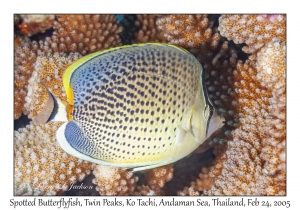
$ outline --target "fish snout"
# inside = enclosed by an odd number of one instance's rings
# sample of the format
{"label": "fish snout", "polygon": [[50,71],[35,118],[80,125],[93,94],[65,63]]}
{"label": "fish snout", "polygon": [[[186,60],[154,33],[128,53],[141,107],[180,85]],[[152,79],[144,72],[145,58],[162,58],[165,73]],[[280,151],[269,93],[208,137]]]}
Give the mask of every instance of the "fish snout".
{"label": "fish snout", "polygon": [[223,115],[221,114],[219,114],[219,120],[220,124],[219,128],[223,127],[224,126],[226,121]]}

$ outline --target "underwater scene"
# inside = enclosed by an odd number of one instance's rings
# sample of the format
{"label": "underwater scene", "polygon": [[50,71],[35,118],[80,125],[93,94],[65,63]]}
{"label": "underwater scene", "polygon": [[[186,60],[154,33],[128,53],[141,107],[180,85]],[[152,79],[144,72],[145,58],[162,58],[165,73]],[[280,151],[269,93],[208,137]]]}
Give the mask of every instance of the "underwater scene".
{"label": "underwater scene", "polygon": [[109,195],[114,196],[161,196],[240,195],[286,195],[286,14],[224,14],[220,15],[208,14],[63,14],[14,14],[14,196],[38,195],[79,196]]}

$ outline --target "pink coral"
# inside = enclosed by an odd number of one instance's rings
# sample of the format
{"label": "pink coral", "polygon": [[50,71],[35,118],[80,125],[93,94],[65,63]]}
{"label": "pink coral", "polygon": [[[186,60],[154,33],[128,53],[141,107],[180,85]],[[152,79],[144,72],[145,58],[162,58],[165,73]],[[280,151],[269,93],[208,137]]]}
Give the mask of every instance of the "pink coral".
{"label": "pink coral", "polygon": [[160,29],[165,37],[169,43],[177,45],[188,49],[195,48],[199,48],[203,42],[209,42],[211,45],[217,47],[219,39],[219,35],[213,31],[212,27],[212,23],[208,21],[207,15],[196,15],[162,15],[158,16],[156,23],[159,30]]}
{"label": "pink coral", "polygon": [[25,107],[29,114],[28,117],[33,119],[35,122],[35,118],[40,112],[48,101],[49,97],[48,93],[44,85],[48,88],[55,97],[59,98],[62,102],[67,102],[65,91],[63,84],[63,73],[66,68],[75,61],[82,56],[78,53],[71,53],[68,55],[64,53],[53,53],[55,54],[47,53],[43,53],[36,58],[36,62],[34,65],[34,70],[30,79],[29,80],[28,90],[27,95],[25,99],[26,100]]}
{"label": "pink coral", "polygon": [[38,14],[40,15],[32,14],[26,14],[24,15],[20,15],[21,19],[22,17],[22,22],[19,26],[23,33],[29,36],[31,36],[38,33],[42,33],[49,29],[53,27],[55,18],[55,15],[44,15]]}
{"label": "pink coral", "polygon": [[256,51],[268,42],[278,40],[285,41],[286,37],[286,15],[280,15],[282,14],[274,15],[243,15],[222,15],[219,20],[220,25],[219,26],[220,34],[230,40],[232,40],[237,44],[246,43],[248,46],[243,47],[243,50],[247,53],[252,53]]}
{"label": "pink coral", "polygon": [[131,195],[134,191],[138,177],[133,174],[134,173],[129,170],[127,170],[120,168],[113,167],[109,166],[97,165],[94,170],[93,173],[97,177],[93,179],[93,183],[97,185],[96,190],[99,191],[100,195]]}
{"label": "pink coral", "polygon": [[14,70],[14,119],[18,119],[22,114],[23,112],[27,114],[26,110],[24,109],[25,97],[27,93],[28,80],[29,80],[34,69],[34,63],[36,60],[39,48],[37,42],[33,42],[30,44],[26,44],[25,46],[21,47],[17,47],[15,51]]}
{"label": "pink coral", "polygon": [[44,42],[42,41],[40,42],[41,48],[45,51],[51,50],[53,52],[63,52],[67,53],[74,52],[78,52],[83,55],[97,51],[121,45],[121,40],[118,34],[122,31],[122,27],[118,26],[117,20],[115,16],[107,14],[105,15],[58,15],[58,20],[54,22],[54,32],[52,37],[47,38]]}
{"label": "pink coral", "polygon": [[173,166],[172,164],[170,165],[163,166],[161,167],[155,168],[144,173],[146,177],[145,180],[146,185],[150,187],[153,191],[153,189],[158,189],[163,188],[166,182],[170,181],[173,177]]}
{"label": "pink coral", "polygon": [[157,26],[156,24],[157,16],[152,14],[146,15],[142,14],[138,14],[140,15],[137,15],[137,19],[135,22],[135,26],[137,27],[137,31],[135,34],[135,38],[134,42],[137,43],[156,42],[164,42],[166,41],[164,36],[163,36],[162,32],[159,31]]}
{"label": "pink coral", "polygon": [[37,126],[31,125],[26,126],[26,128],[21,128],[17,131],[15,131],[14,136],[15,145],[14,154],[15,171],[14,175],[15,181],[15,195],[55,195],[62,190],[67,190],[70,184],[78,181],[82,181],[90,172],[94,165],[94,164],[76,158],[64,152],[58,144],[55,137],[56,132],[58,128],[62,123],[60,122],[53,122]]}

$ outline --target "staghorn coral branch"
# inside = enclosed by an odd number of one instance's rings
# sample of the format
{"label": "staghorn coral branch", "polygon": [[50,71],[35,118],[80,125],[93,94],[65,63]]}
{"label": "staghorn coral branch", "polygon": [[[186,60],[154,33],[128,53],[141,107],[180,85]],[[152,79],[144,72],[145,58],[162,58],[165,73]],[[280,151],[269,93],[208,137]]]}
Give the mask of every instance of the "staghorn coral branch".
{"label": "staghorn coral branch", "polygon": [[25,97],[27,93],[27,91],[28,81],[34,69],[34,63],[36,60],[37,55],[39,54],[39,49],[38,44],[37,42],[33,42],[22,47],[18,46],[15,51],[14,70],[14,119],[17,119],[22,115],[23,111],[26,115],[27,113],[25,109],[24,110]]}
{"label": "staghorn coral branch", "polygon": [[138,177],[134,175],[131,171],[120,168],[113,167],[109,166],[97,165],[94,170],[93,173],[94,174],[96,178],[94,178],[92,182],[97,185],[96,190],[99,191],[100,195],[129,195],[133,194],[136,184],[137,180],[138,182]]}
{"label": "staghorn coral branch", "polygon": [[52,28],[54,24],[55,15],[41,15],[31,14],[27,14],[25,15],[20,15],[21,19],[22,17],[22,22],[19,26],[19,27],[25,35],[31,36],[38,33],[43,33],[47,30]]}
{"label": "staghorn coral branch", "polygon": [[159,15],[156,22],[158,28],[162,33],[169,43],[177,45],[188,49],[197,48],[201,47],[201,43],[205,42],[211,44],[211,47],[218,47],[219,36],[212,28],[213,23],[208,21],[207,15]]}
{"label": "staghorn coral branch", "polygon": [[66,68],[75,61],[82,56],[78,53],[71,53],[68,55],[64,53],[56,53],[52,54],[48,52],[49,53],[43,53],[37,57],[36,62],[34,65],[34,70],[32,76],[29,80],[28,91],[27,95],[25,98],[26,102],[24,106],[29,114],[28,117],[34,119],[38,114],[44,107],[48,100],[48,92],[43,84],[45,84],[54,96],[58,98],[63,102],[67,102],[65,91],[63,85],[63,73]]}
{"label": "staghorn coral branch", "polygon": [[157,16],[155,15],[147,15],[139,14],[141,15],[137,15],[137,19],[134,23],[137,28],[137,32],[135,34],[135,38],[134,43],[138,43],[155,42],[166,42],[166,40],[162,33],[158,30],[158,27],[156,23],[157,19]]}
{"label": "staghorn coral branch", "polygon": [[171,165],[168,165],[156,168],[145,172],[145,184],[151,188],[153,190],[159,190],[159,189],[164,187],[165,183],[169,181],[173,178],[173,164],[169,164]]}
{"label": "staghorn coral branch", "polygon": [[279,15],[222,15],[219,20],[220,24],[218,29],[219,29],[221,35],[226,37],[229,40],[233,40],[237,44],[246,43],[248,46],[243,47],[243,51],[247,53],[254,53],[259,49],[265,44],[271,41],[279,40],[284,42],[286,38],[286,15],[277,14]]}
{"label": "staghorn coral branch", "polygon": [[51,122],[39,126],[29,125],[14,132],[15,147],[14,152],[15,174],[14,172],[15,195],[55,195],[62,190],[67,190],[70,184],[84,179],[86,175],[88,175],[94,166],[94,164],[79,159],[65,153],[58,144],[55,137],[56,132],[58,128],[62,123],[60,122]]}
{"label": "staghorn coral branch", "polygon": [[122,27],[118,26],[117,19],[114,15],[58,15],[57,18],[58,20],[54,22],[54,32],[52,36],[44,41],[40,42],[41,49],[44,51],[59,52],[63,52],[67,53],[74,52],[78,52],[83,55],[97,51],[121,45],[121,40],[119,35],[122,31]]}

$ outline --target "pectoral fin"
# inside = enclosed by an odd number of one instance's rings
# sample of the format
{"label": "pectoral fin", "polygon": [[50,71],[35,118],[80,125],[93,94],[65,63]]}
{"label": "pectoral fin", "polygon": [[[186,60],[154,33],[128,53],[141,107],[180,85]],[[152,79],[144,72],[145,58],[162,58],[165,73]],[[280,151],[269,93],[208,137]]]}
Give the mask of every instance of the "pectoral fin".
{"label": "pectoral fin", "polygon": [[183,129],[182,126],[179,126],[177,130],[176,129],[176,133],[175,142],[178,144],[180,144],[184,138],[184,137],[187,132],[187,130]]}

